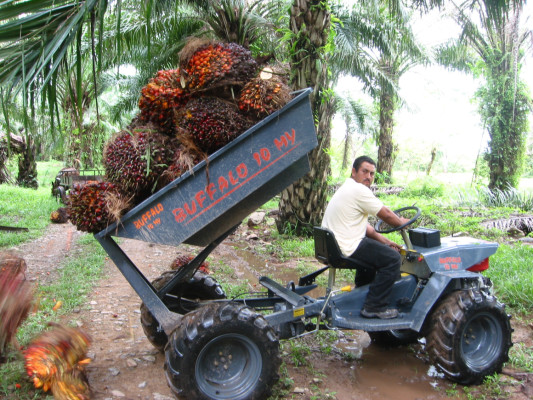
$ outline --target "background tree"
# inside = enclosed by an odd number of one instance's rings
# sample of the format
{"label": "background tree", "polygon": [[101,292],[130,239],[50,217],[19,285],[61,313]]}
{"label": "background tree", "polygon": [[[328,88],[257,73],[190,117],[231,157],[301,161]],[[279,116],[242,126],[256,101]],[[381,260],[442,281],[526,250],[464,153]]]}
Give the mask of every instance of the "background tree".
{"label": "background tree", "polygon": [[325,150],[330,148],[331,132],[331,123],[334,112],[334,105],[331,87],[332,80],[328,68],[328,59],[331,53],[331,43],[330,39],[331,31],[331,10],[327,1],[315,0],[293,0],[290,10],[288,40],[291,69],[291,87],[296,90],[312,87],[313,91],[310,97],[311,105],[317,128],[318,146],[309,154],[310,172],[281,193],[277,223],[278,231],[283,232],[289,231],[299,234],[309,234],[312,230],[312,226],[321,224],[322,212],[327,199],[327,179],[330,174],[330,158]]}
{"label": "background tree", "polygon": [[418,64],[428,62],[424,51],[418,43],[412,31],[409,13],[400,3],[394,5],[380,5],[377,9],[361,7],[359,12],[373,21],[375,27],[381,32],[382,41],[387,43],[387,46],[375,46],[369,53],[369,61],[379,73],[371,75],[365,83],[365,89],[371,93],[376,99],[377,107],[379,111],[379,132],[375,141],[378,146],[377,169],[376,183],[391,183],[393,166],[399,146],[394,141],[394,113],[401,105],[401,100],[398,93],[398,86],[401,76]]}
{"label": "background tree", "polygon": [[351,167],[354,157],[354,141],[356,134],[365,139],[372,134],[374,129],[371,112],[360,100],[354,99],[348,94],[345,96],[338,96],[335,103],[337,107],[335,112],[340,114],[345,124],[345,131],[343,139],[341,141],[343,145],[342,152],[341,170],[345,170]]}
{"label": "background tree", "polygon": [[523,162],[526,135],[528,131],[528,117],[531,107],[531,101],[526,87],[520,79],[521,62],[526,46],[531,45],[532,31],[522,28],[520,23],[521,5],[511,6],[507,11],[495,14],[489,6],[490,2],[470,1],[464,3],[456,9],[455,19],[462,29],[460,37],[455,41],[439,49],[438,58],[442,64],[465,71],[471,72],[484,79],[484,84],[477,90],[476,97],[479,102],[479,110],[482,122],[490,138],[485,158],[489,167],[489,188],[503,190],[517,186]]}

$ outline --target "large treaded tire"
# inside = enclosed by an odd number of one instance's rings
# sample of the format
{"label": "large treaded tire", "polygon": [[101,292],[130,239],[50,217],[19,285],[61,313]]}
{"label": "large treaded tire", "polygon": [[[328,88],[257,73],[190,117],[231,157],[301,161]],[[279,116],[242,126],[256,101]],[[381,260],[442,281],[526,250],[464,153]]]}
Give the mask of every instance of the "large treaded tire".
{"label": "large treaded tire", "polygon": [[[188,282],[178,285],[170,291],[170,294],[191,300],[205,300],[226,299],[224,291],[218,282],[212,277],[198,270]],[[168,338],[166,334],[161,327],[158,321],[156,320],[143,302],[140,307],[141,317],[141,324],[145,334],[150,343],[162,353],[168,340]],[[164,285],[170,281],[176,272],[171,270],[166,271],[152,282],[152,286],[157,290],[161,289]],[[177,309],[170,310],[183,315],[190,311],[181,307]]]}
{"label": "large treaded tire", "polygon": [[373,343],[382,347],[388,348],[401,346],[413,344],[418,342],[418,338],[420,337],[420,333],[413,330],[407,329],[403,329],[399,330],[377,331],[368,333]]}
{"label": "large treaded tire", "polygon": [[252,309],[242,304],[227,302],[209,304],[184,316],[182,322],[173,332],[165,349],[165,369],[168,383],[174,394],[180,399],[195,400],[260,400],[267,399],[275,382],[279,379],[278,372],[281,362],[279,351],[279,342],[273,329],[263,317]]}
{"label": "large treaded tire", "polygon": [[460,290],[452,293],[436,307],[431,317],[430,332],[427,338],[427,350],[431,361],[449,379],[461,384],[474,384],[481,383],[484,377],[501,371],[503,365],[508,359],[509,350],[512,345],[511,335],[510,316],[506,314],[504,305],[498,302],[495,297],[482,291],[474,290]]}

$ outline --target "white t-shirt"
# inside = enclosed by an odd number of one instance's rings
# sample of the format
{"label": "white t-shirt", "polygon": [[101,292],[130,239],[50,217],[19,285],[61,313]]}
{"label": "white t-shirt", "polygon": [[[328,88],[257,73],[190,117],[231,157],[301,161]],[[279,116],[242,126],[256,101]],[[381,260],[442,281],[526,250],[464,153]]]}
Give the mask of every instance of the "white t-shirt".
{"label": "white t-shirt", "polygon": [[375,197],[371,190],[366,186],[357,182],[352,178],[348,178],[345,182],[336,192],[331,199],[326,209],[322,222],[322,227],[329,229],[333,232],[341,250],[345,256],[350,256],[354,252],[361,241],[366,235],[366,230],[368,222],[368,215],[376,215],[383,208],[383,203]]}

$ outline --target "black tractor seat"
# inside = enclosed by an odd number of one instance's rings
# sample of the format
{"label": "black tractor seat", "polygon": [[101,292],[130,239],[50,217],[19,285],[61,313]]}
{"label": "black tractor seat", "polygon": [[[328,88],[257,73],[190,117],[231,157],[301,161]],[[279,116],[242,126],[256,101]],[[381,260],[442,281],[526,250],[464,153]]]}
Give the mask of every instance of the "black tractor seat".
{"label": "black tractor seat", "polygon": [[374,269],[369,265],[363,262],[344,256],[340,249],[333,233],[329,229],[320,227],[314,227],[315,256],[321,263],[333,268],[344,269],[350,269],[366,271]]}
{"label": "black tractor seat", "polygon": [[319,227],[314,227],[314,233],[315,255],[316,259],[326,266],[299,279],[299,286],[305,286],[312,285],[315,281],[316,277],[330,268],[347,269],[362,271],[373,271],[372,267],[364,262],[349,258],[343,255],[334,236],[333,232],[325,228]]}

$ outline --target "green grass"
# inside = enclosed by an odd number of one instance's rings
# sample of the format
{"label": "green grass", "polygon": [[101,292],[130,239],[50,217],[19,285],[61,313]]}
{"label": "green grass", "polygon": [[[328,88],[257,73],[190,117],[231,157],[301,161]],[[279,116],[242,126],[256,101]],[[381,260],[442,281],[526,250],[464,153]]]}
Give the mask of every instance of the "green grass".
{"label": "green grass", "polygon": [[14,232],[0,231],[0,248],[16,246],[18,244],[40,237],[50,222],[50,213],[62,205],[51,195],[51,182],[61,167],[61,163],[57,162],[48,162],[44,163],[38,163],[38,171],[39,189],[22,188],[14,185],[0,184],[0,225],[22,228],[28,228],[28,232]]}
{"label": "green grass", "polygon": [[28,189],[4,184],[0,186],[0,225],[23,228],[28,228],[28,232],[16,232],[0,231],[0,248],[5,247],[11,247],[23,242],[40,237],[50,222],[50,214],[60,206],[51,195],[49,189]]}
{"label": "green grass", "polygon": [[496,292],[500,300],[504,302],[509,306],[521,313],[529,313],[533,308],[533,274],[531,270],[531,261],[533,258],[533,247],[530,246],[517,244],[512,246],[506,245],[501,245],[495,255],[490,258],[490,267],[486,274],[493,281]]}
{"label": "green grass", "polygon": [[292,259],[307,257],[314,257],[314,242],[312,238],[305,238],[289,235],[280,235],[276,232],[273,232],[273,244],[266,246],[265,251],[273,254],[281,260],[284,261]]}

